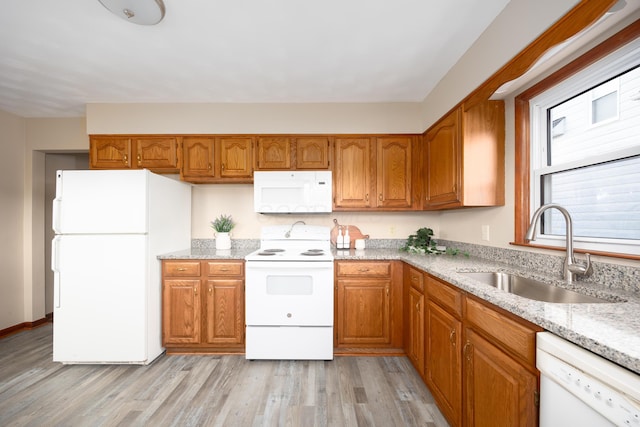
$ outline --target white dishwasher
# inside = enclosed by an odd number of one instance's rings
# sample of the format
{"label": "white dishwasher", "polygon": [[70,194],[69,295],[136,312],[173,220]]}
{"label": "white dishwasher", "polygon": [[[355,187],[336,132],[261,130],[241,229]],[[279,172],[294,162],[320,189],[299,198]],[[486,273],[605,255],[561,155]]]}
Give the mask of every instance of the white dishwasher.
{"label": "white dishwasher", "polygon": [[540,372],[540,427],[581,426],[597,427],[604,426],[627,426],[640,427],[640,376],[557,336],[547,332],[537,333],[537,367]]}

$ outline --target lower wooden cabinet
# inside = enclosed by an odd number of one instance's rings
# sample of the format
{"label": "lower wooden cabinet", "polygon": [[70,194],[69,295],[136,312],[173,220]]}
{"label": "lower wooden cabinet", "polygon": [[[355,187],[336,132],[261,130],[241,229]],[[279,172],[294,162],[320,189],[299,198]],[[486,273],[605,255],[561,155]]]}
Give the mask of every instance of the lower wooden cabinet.
{"label": "lower wooden cabinet", "polygon": [[407,356],[421,376],[424,378],[425,370],[425,316],[426,308],[424,290],[424,274],[420,271],[405,264],[404,275],[404,290],[405,294],[404,299],[404,326],[405,330],[404,339],[404,348]]}
{"label": "lower wooden cabinet", "polygon": [[162,265],[163,276],[162,327],[162,341],[168,353],[229,352],[244,352],[244,267],[242,261],[170,260],[163,260]]}
{"label": "lower wooden cabinet", "polygon": [[334,346],[338,353],[363,353],[370,352],[377,353],[392,350],[389,354],[403,353],[402,346],[402,292],[394,288],[402,284],[402,264],[394,261],[338,261],[336,267],[335,318],[334,322],[335,336]]}
{"label": "lower wooden cabinet", "polygon": [[464,425],[469,426],[514,427],[538,426],[538,421],[536,401],[538,380],[537,376],[491,342],[470,328],[465,328],[464,369],[465,374],[464,389],[465,402],[464,407]]}

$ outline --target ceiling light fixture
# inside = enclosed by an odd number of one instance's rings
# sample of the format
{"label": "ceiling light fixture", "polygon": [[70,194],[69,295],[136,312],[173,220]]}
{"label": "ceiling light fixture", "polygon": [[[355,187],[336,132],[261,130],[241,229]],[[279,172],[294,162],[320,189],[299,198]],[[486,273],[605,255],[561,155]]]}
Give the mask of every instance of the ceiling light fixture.
{"label": "ceiling light fixture", "polygon": [[158,23],[163,19],[165,12],[165,7],[162,0],[99,0],[104,7],[116,15],[128,22],[143,25],[154,25]]}

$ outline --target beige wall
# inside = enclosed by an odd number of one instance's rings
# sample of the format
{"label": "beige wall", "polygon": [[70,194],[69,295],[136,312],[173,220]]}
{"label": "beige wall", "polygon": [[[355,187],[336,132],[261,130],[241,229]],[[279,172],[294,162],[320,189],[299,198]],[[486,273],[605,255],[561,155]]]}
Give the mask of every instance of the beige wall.
{"label": "beige wall", "polygon": [[25,157],[24,148],[26,120],[0,110],[0,150],[2,154],[0,158],[0,243],[0,269],[3,273],[0,279],[0,330],[24,322],[24,302],[23,258],[25,250],[23,235],[24,218],[23,211],[23,197]]}

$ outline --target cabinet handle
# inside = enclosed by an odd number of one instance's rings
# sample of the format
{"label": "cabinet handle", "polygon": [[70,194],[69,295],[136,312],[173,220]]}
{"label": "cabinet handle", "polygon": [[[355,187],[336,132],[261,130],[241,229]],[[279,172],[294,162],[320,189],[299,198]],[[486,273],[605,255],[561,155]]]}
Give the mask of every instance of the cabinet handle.
{"label": "cabinet handle", "polygon": [[186,268],[182,267],[180,267],[175,269],[178,271],[186,271]]}
{"label": "cabinet handle", "polygon": [[416,303],[416,308],[417,312],[420,312],[420,304],[418,303]]}
{"label": "cabinet handle", "polygon": [[381,192],[379,195],[379,201],[383,201],[383,196]]}
{"label": "cabinet handle", "polygon": [[194,295],[198,296],[197,295],[197,288],[195,285],[193,289],[194,289]]}
{"label": "cabinet handle", "polygon": [[208,165],[208,170],[211,170],[212,168],[212,166],[210,162]]}
{"label": "cabinet handle", "polygon": [[452,329],[449,338],[450,342],[454,348],[456,346],[455,339],[455,329]]}
{"label": "cabinet handle", "polygon": [[139,153],[137,156],[137,161],[139,165],[141,162],[141,157]]}
{"label": "cabinet handle", "polygon": [[467,361],[467,362],[471,362],[471,356],[470,351],[469,351],[472,345],[471,344],[468,340],[463,348],[463,352],[464,356]]}
{"label": "cabinet handle", "polygon": [[225,272],[229,271],[229,269],[225,267],[226,268],[221,268],[220,271]]}
{"label": "cabinet handle", "polygon": [[386,291],[387,298],[389,295],[389,289],[387,286]]}
{"label": "cabinet handle", "polygon": [[126,153],[123,157],[123,161],[126,165],[128,162],[128,156]]}
{"label": "cabinet handle", "polygon": [[224,171],[225,170],[225,166],[223,162],[221,165],[221,170]]}
{"label": "cabinet handle", "polygon": [[361,268],[357,271],[364,273],[364,272],[368,272],[369,270],[369,268],[363,267],[365,268]]}
{"label": "cabinet handle", "polygon": [[369,199],[369,195],[368,192],[365,196],[365,201],[367,201],[368,203]]}
{"label": "cabinet handle", "polygon": [[212,293],[212,288],[211,285],[208,289],[210,296]]}

